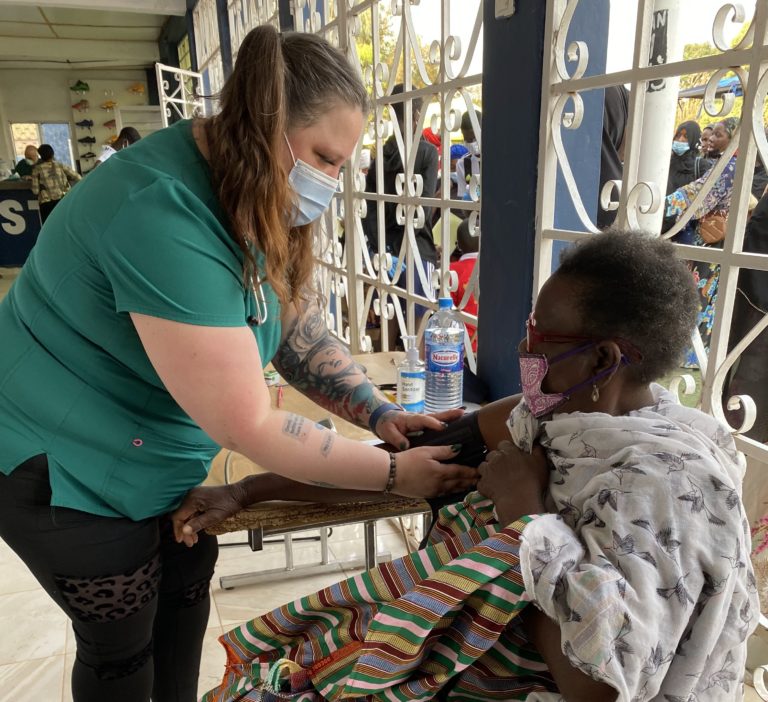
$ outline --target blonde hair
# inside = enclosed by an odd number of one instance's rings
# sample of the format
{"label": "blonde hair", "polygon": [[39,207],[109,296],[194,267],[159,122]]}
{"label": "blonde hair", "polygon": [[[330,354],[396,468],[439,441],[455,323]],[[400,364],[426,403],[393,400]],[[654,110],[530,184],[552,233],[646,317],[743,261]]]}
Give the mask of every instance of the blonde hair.
{"label": "blonde hair", "polygon": [[312,274],[311,224],[293,228],[290,222],[294,206],[294,194],[288,182],[288,174],[279,155],[284,147],[287,127],[307,127],[339,104],[367,110],[367,96],[360,78],[341,52],[316,35],[300,33],[281,34],[266,24],[249,32],[239,49],[236,65],[220,96],[221,110],[206,126],[213,188],[228,219],[231,234],[244,255],[244,282],[255,279],[257,250],[265,256],[266,279],[282,303],[297,301]]}

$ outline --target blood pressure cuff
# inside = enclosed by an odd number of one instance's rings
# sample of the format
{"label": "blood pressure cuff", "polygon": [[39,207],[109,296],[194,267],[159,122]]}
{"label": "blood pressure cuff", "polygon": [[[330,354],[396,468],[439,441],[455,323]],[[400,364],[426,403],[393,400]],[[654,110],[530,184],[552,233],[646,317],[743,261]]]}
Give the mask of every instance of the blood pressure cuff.
{"label": "blood pressure cuff", "polygon": [[[452,445],[461,444],[461,451],[455,456],[441,462],[445,463],[458,464],[476,468],[483,462],[487,453],[487,449],[479,425],[477,412],[466,413],[459,419],[450,423],[442,430],[427,429],[417,436],[408,436],[410,447]],[[437,518],[438,512],[443,506],[462,501],[467,491],[427,499],[432,511],[432,524]],[[421,547],[426,543],[429,533],[427,533]]]}
{"label": "blood pressure cuff", "polygon": [[[441,463],[459,464],[476,468],[483,462],[488,451],[480,430],[477,412],[466,413],[459,419],[450,423],[442,430],[426,429],[421,434],[408,436],[411,448],[423,446],[436,446],[461,444],[462,448],[457,455],[443,461]],[[466,491],[426,499],[432,509],[432,525],[436,521],[439,510],[444,506],[462,501],[467,493]],[[378,447],[388,450],[396,450],[387,444],[382,444]],[[428,531],[419,548],[423,548],[429,535]]]}

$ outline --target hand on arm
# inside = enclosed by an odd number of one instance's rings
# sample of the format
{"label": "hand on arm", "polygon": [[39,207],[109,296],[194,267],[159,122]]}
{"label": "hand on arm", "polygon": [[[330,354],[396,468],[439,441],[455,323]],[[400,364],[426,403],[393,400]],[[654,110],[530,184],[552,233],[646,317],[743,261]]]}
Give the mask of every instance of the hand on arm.
{"label": "hand on arm", "polygon": [[523,516],[545,512],[543,497],[548,485],[549,471],[545,453],[537,443],[530,455],[518,449],[511,441],[501,441],[495,450],[491,451],[479,468],[480,479],[476,487],[480,493],[493,500],[500,523],[505,526],[512,523]]}
{"label": "hand on arm", "polygon": [[216,486],[203,486],[194,488],[188,492],[179,508],[172,515],[175,537],[178,542],[184,541],[190,547],[198,541],[197,533],[226,519],[255,503],[273,500],[283,500],[289,494],[291,501],[326,503],[336,503],[346,501],[364,501],[381,499],[382,493],[378,491],[361,491],[337,489],[325,489],[294,481],[274,473],[262,473],[247,477],[231,484]]}

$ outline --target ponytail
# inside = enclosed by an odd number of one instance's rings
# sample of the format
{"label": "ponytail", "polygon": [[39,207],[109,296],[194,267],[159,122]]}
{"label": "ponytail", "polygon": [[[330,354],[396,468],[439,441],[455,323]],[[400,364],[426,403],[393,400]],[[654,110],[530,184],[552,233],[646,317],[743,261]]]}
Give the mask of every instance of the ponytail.
{"label": "ponytail", "polygon": [[248,33],[240,47],[235,67],[220,96],[221,110],[207,125],[211,173],[214,190],[227,217],[231,234],[244,256],[244,285],[256,279],[256,251],[263,253],[267,280],[282,303],[297,301],[312,274],[312,226],[291,227],[289,219],[294,208],[294,194],[288,182],[288,174],[279,155],[283,153],[288,126],[309,126],[323,114],[341,103],[365,109],[367,97],[360,79],[342,54],[318,36],[298,33],[279,34],[273,27],[264,24]]}

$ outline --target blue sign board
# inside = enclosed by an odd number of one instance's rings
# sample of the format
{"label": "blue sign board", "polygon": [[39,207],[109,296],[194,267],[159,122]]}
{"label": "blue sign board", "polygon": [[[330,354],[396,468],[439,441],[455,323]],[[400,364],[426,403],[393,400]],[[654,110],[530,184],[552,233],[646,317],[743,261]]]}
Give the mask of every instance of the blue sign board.
{"label": "blue sign board", "polygon": [[23,265],[37,240],[41,227],[39,212],[38,201],[29,188],[5,189],[0,183],[0,266],[7,267],[17,267]]}

